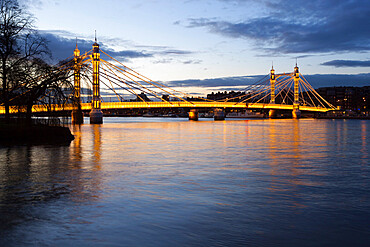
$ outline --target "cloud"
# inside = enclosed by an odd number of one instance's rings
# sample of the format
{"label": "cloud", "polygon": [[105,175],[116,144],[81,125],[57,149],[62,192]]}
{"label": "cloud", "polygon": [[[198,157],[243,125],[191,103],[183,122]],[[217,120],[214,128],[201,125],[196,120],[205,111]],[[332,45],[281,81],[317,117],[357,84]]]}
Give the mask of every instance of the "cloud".
{"label": "cloud", "polygon": [[152,62],[155,64],[162,64],[177,63],[181,63],[186,65],[191,64],[199,64],[203,61],[201,60],[187,60],[183,61],[171,58],[161,58],[163,59],[159,59]]}
{"label": "cloud", "polygon": [[145,51],[124,50],[118,51],[114,51],[114,50],[109,48],[105,48],[105,51],[110,55],[113,57],[114,57],[119,60],[130,58],[138,58],[147,57],[151,57],[154,55]]}
{"label": "cloud", "polygon": [[203,61],[201,60],[188,60],[181,62],[186,65],[189,64],[199,64]]}
{"label": "cloud", "polygon": [[266,1],[261,3],[268,12],[268,14],[262,17],[248,19],[238,22],[233,22],[209,18],[188,19],[187,28],[196,28],[200,27],[208,29],[210,32],[233,38],[240,38],[253,41],[256,47],[261,49],[266,52],[283,54],[296,53],[320,53],[343,52],[357,51],[358,52],[370,51],[370,29],[367,27],[370,22],[370,5],[367,0],[345,0],[341,1],[331,0],[313,0],[308,2],[305,0],[286,0],[282,1]]}
{"label": "cloud", "polygon": [[224,86],[228,87],[233,86],[238,86],[249,85],[255,82],[264,77],[265,76],[251,76],[229,77],[218,78],[206,79],[193,79],[185,80],[171,81],[168,83],[170,86],[183,87],[219,87]]}
{"label": "cloud", "polygon": [[360,74],[323,74],[309,75],[305,76],[305,77],[311,85],[315,88],[321,87],[340,86],[358,86],[356,87],[369,86],[370,84],[370,73],[364,73]]}
{"label": "cloud", "polygon": [[162,59],[156,60],[152,63],[157,64],[166,64],[174,62],[173,61],[173,59],[169,58],[171,59]]}
{"label": "cloud", "polygon": [[158,53],[161,53],[159,54],[166,55],[186,55],[191,54],[194,52],[184,50],[168,49],[165,50]]}
{"label": "cloud", "polygon": [[[229,90],[238,90],[244,86],[245,87],[249,85],[265,82],[264,84],[268,85],[268,81],[269,79],[268,75],[255,75],[253,76],[247,76],[229,77],[206,79],[198,79],[180,80],[167,82],[168,86],[185,87],[192,87],[213,88],[217,88],[217,90],[225,90],[221,88],[226,88]],[[325,87],[338,86],[356,86],[361,87],[370,85],[370,73],[365,73],[363,74],[327,74],[305,75],[304,74],[305,78],[313,88]]]}
{"label": "cloud", "polygon": [[41,8],[43,4],[41,0],[19,0],[19,4],[22,5],[29,7]]}
{"label": "cloud", "polygon": [[172,47],[166,46],[161,46],[143,45],[133,45],[133,47],[138,48],[149,50],[153,53],[158,55],[171,56],[177,56],[177,55],[181,56],[193,54],[195,53],[192,51],[187,50],[173,49]]}
{"label": "cloud", "polygon": [[211,91],[216,92],[232,91],[244,91],[242,90],[246,88],[234,87],[219,87],[214,89]]}
{"label": "cloud", "polygon": [[[68,32],[56,30],[57,31],[40,31],[41,36],[45,38],[48,42],[48,46],[52,54],[52,59],[54,63],[67,58],[73,55],[73,52],[76,46],[76,38],[70,38],[72,35]],[[126,61],[133,58],[152,57],[154,54],[143,50],[119,50],[117,51],[110,48],[103,42],[99,42],[101,49],[105,51],[113,57],[121,61]],[[77,39],[78,48],[82,54],[92,49],[92,41],[84,39]]]}
{"label": "cloud", "polygon": [[365,61],[351,60],[334,60],[326,62],[320,64],[326,66],[343,67],[370,67],[370,60]]}
{"label": "cloud", "polygon": [[[167,57],[180,56],[185,56],[194,53],[191,51],[175,49],[165,46],[145,46],[130,44],[130,41],[119,39],[101,37],[98,42],[101,49],[116,59],[122,62],[128,62],[130,59],[141,58],[160,57],[153,63],[159,63],[170,62],[172,59]],[[44,37],[48,42],[48,46],[52,54],[52,62],[56,63],[61,60],[63,60],[73,55],[73,52],[76,46],[76,34],[61,30],[50,30],[46,31],[39,31],[42,37]],[[88,37],[82,37],[77,40],[78,48],[82,54],[92,49],[93,40]],[[117,43],[121,45],[124,43],[132,49],[121,49],[119,50],[111,48],[113,47],[117,47]],[[102,59],[111,60],[102,53]],[[193,63],[196,63],[195,59]]]}
{"label": "cloud", "polygon": [[[76,39],[64,38],[63,37],[56,34],[50,33],[49,32],[41,31],[40,33],[42,37],[43,37],[47,40],[48,44],[48,48],[50,49],[52,55],[52,59],[54,63],[59,62],[57,61],[63,60],[73,55],[73,52],[76,46]],[[91,48],[91,42],[84,40],[79,39],[78,42],[78,46],[82,54],[83,53],[89,51]]]}

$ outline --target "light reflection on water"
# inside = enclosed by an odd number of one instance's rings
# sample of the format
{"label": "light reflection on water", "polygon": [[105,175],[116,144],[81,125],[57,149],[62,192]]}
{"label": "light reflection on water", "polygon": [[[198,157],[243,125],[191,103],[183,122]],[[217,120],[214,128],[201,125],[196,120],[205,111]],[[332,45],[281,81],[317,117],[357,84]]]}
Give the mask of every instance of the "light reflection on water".
{"label": "light reflection on water", "polygon": [[369,156],[369,122],[357,120],[261,120],[207,121],[193,122],[181,119],[108,118],[103,125],[71,126],[75,139],[70,146],[25,146],[0,149],[0,246],[220,246],[366,246],[366,241],[370,241]]}

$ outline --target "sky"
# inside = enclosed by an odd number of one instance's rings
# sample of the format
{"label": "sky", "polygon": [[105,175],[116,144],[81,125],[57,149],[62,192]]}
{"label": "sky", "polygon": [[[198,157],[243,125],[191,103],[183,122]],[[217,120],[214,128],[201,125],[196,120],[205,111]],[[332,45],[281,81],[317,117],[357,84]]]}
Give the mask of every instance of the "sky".
{"label": "sky", "polygon": [[361,86],[370,85],[370,0],[203,0],[20,0],[35,17],[35,26],[49,41],[49,46],[55,62],[73,55],[77,37],[79,48],[82,52],[90,50],[94,39],[94,33],[96,29],[98,42],[102,49],[129,67],[154,80],[174,85],[192,88],[196,87],[228,89],[255,81],[263,75],[268,74],[272,64],[277,73],[292,72],[297,60],[300,70],[315,88],[323,86]]}

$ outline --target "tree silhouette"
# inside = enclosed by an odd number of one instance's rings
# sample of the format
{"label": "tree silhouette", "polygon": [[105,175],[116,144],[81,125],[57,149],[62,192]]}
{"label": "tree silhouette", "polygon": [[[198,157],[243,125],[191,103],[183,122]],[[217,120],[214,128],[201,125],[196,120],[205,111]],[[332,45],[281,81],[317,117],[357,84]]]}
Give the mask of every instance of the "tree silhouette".
{"label": "tree silhouette", "polygon": [[52,66],[39,59],[33,59],[23,63],[13,71],[12,75],[15,75],[14,81],[18,81],[17,87],[13,88],[10,101],[10,105],[18,110],[18,113],[25,113],[26,119],[29,124],[31,122],[32,110],[33,105],[38,104],[42,104],[47,105],[52,103],[55,104],[62,104],[66,103],[70,92],[72,92],[72,85],[69,80],[72,74],[67,70],[62,70],[56,66]]}
{"label": "tree silhouette", "polygon": [[5,119],[8,121],[10,117],[10,107],[16,107],[20,111],[26,112],[27,119],[31,119],[32,106],[40,101],[45,103],[44,97],[47,96],[50,104],[50,99],[65,98],[63,87],[72,87],[68,80],[68,71],[59,70],[56,66],[52,66],[43,61],[44,57],[50,55],[47,45],[47,41],[37,33],[33,26],[33,17],[25,11],[20,8],[17,0],[0,0],[0,78],[2,85],[0,101],[5,107]]}

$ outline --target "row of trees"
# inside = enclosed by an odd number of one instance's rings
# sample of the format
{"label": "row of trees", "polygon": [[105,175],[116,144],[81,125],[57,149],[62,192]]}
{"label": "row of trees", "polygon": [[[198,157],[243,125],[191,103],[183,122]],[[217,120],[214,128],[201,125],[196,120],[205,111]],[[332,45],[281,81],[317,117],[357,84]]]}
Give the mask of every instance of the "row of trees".
{"label": "row of trees", "polygon": [[0,97],[0,104],[5,107],[5,119],[9,121],[10,115],[10,109],[15,108],[20,112],[24,112],[27,119],[31,120],[31,114],[32,106],[40,102],[49,103],[52,96],[54,102],[59,100],[64,102],[67,96],[64,89],[73,87],[69,81],[71,74],[68,70],[62,70],[57,66],[52,66],[44,60],[51,56],[47,46],[47,40],[40,36],[33,26],[34,18],[20,7],[17,0],[0,0],[0,78],[1,82]]}

